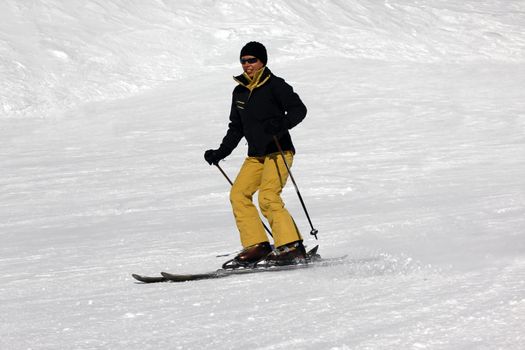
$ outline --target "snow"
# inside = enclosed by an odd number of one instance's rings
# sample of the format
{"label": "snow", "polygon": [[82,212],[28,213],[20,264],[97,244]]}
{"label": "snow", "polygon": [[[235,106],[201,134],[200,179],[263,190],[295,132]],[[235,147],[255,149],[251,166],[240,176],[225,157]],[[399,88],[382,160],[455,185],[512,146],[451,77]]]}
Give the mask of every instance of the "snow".
{"label": "snow", "polygon": [[[37,2],[3,1],[0,5],[0,239],[0,349],[521,349],[525,347],[525,92],[525,3],[521,1],[295,1],[237,2],[233,0],[173,2],[44,0]],[[298,152],[292,169],[320,239],[306,238],[308,247],[320,243],[320,253],[325,257],[350,256],[344,265],[278,273],[247,275],[193,283],[144,285],[134,282],[130,273],[201,272],[216,268],[225,260],[214,256],[240,248],[228,201],[228,183],[217,170],[203,162],[203,151],[217,146],[226,129],[233,79],[239,72],[238,53],[244,42],[260,39],[269,49],[269,67],[293,85],[310,110],[306,120],[291,132]],[[291,183],[284,198],[305,236],[311,231]],[[244,141],[221,166],[233,178],[247,151]]]}

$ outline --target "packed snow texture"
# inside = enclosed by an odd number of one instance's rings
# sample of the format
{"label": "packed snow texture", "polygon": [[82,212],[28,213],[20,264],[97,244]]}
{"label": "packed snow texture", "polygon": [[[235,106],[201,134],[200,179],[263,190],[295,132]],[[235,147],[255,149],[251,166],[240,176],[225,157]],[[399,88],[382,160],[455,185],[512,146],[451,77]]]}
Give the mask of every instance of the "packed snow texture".
{"label": "packed snow texture", "polygon": [[459,62],[484,61],[523,62],[525,58],[525,39],[523,34],[524,6],[523,1],[434,1],[387,1],[382,2],[356,1],[266,1],[258,5],[231,0],[167,1],[72,1],[56,0],[34,1],[3,0],[0,4],[1,109],[7,117],[44,117],[72,109],[89,101],[102,101],[132,95],[168,81],[189,79],[196,74],[215,70],[234,69],[232,65],[241,45],[246,41],[258,38],[268,44],[272,63],[277,63],[313,57],[335,57],[392,61],[429,62]]}
{"label": "packed snow texture", "polygon": [[[151,1],[3,0],[0,4],[0,267],[0,349],[524,349],[525,341],[525,1],[428,0],[366,1]],[[310,247],[320,243],[320,253],[327,257],[349,256],[346,264],[336,266],[177,284],[138,284],[130,273],[201,272],[215,269],[225,260],[214,256],[241,248],[228,200],[229,185],[215,167],[209,167],[202,158],[205,149],[217,147],[226,130],[233,79],[240,71],[238,57],[241,46],[252,39],[263,42],[269,50],[269,67],[292,84],[309,109],[307,119],[291,131],[298,152],[292,169],[320,239],[309,238],[310,227],[291,183],[284,191],[285,200]],[[247,152],[244,141],[221,166],[233,178]]]}

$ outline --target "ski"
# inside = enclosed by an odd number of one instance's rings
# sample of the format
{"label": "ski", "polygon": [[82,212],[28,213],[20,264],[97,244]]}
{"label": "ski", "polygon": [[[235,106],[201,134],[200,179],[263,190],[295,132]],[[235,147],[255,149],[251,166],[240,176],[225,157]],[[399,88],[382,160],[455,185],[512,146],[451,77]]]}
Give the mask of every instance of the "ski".
{"label": "ski", "polygon": [[[163,275],[161,276],[147,276],[136,274],[132,274],[132,277],[138,281],[144,283],[158,283],[171,281],[174,282],[179,282],[196,280],[217,278],[224,277],[228,276],[229,269],[223,269],[225,268],[206,273],[194,274],[176,274],[164,273],[171,276],[169,278]],[[317,253],[319,246],[317,245],[307,253],[308,260],[319,259],[320,257]],[[245,268],[238,270],[240,271],[253,270],[253,268]]]}
{"label": "ski", "polygon": [[145,276],[137,274],[132,274],[132,277],[138,281],[144,283],[153,283],[166,282],[168,281],[165,277],[161,276]]}
{"label": "ski", "polygon": [[206,273],[194,274],[177,274],[166,272],[161,272],[161,275],[171,282],[185,282],[198,280],[222,278],[237,275],[252,274],[256,273],[269,272],[287,271],[332,265],[337,262],[343,261],[347,256],[333,259],[319,259],[307,263],[279,266],[272,266],[266,267],[264,266],[252,268],[222,269]]}
{"label": "ski", "polygon": [[336,264],[343,263],[347,257],[346,255],[341,257],[324,259],[317,255],[318,246],[317,246],[311,250],[307,254],[310,258],[308,262],[300,264],[287,265],[281,266],[260,266],[252,268],[220,269],[204,273],[188,274],[178,274],[167,272],[161,272],[161,276],[144,276],[136,274],[132,274],[133,278],[140,282],[145,283],[176,282],[183,282],[222,278],[234,275],[239,275],[266,272],[289,271],[314,267],[329,266]]}

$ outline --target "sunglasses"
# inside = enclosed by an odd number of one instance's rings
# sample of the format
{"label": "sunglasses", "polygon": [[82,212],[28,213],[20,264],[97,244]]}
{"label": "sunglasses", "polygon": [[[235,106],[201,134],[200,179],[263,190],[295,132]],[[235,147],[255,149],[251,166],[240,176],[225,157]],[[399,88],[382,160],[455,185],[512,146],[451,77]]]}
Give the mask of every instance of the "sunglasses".
{"label": "sunglasses", "polygon": [[247,64],[245,63],[253,64],[257,62],[258,60],[258,58],[251,58],[243,59],[241,58],[240,60],[241,64]]}

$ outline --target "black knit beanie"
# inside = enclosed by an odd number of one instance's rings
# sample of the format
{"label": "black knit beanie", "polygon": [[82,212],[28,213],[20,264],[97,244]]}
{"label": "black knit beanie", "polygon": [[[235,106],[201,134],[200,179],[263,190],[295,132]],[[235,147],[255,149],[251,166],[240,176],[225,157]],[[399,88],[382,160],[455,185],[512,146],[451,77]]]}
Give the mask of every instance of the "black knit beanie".
{"label": "black knit beanie", "polygon": [[240,53],[240,57],[244,56],[249,55],[253,56],[257,58],[265,65],[267,64],[267,53],[266,49],[263,44],[253,41],[248,43],[242,48]]}

